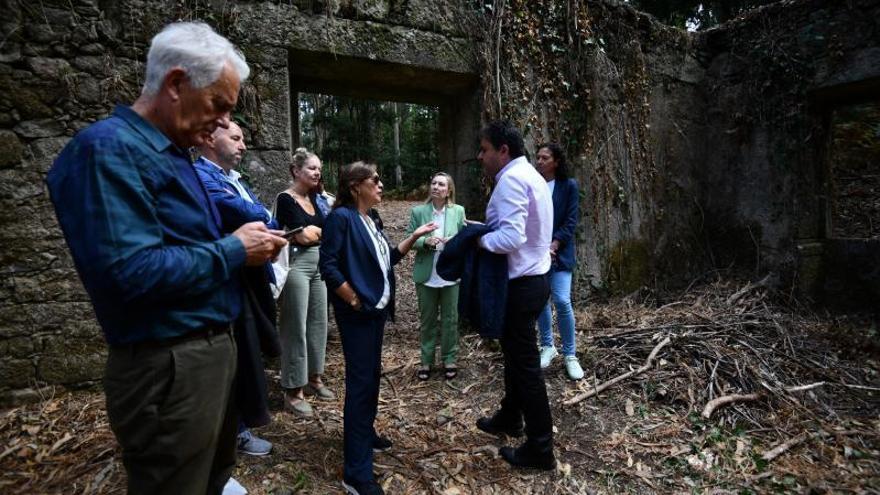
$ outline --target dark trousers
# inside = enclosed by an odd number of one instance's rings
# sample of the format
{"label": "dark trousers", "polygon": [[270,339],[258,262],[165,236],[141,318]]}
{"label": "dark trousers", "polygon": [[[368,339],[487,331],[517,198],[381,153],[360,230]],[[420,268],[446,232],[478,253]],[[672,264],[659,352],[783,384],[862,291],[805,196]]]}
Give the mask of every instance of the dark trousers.
{"label": "dark trousers", "polygon": [[549,296],[549,279],[546,275],[528,276],[510,280],[508,284],[507,305],[501,343],[504,360],[505,395],[501,402],[499,419],[510,424],[520,424],[524,418],[528,441],[545,443],[552,442],[552,420],[543,376],[540,367],[539,352],[537,347],[536,320],[547,301]]}
{"label": "dark trousers", "polygon": [[[112,347],[109,352],[104,383],[107,409],[111,427],[123,450],[123,461],[128,477],[128,494],[157,494],[170,493],[191,494],[220,493],[234,465],[236,416],[230,413],[230,398],[236,366],[236,349],[231,335],[227,333],[187,341],[168,346],[149,346],[139,345]],[[230,430],[233,438],[220,449],[221,434],[228,436]],[[232,447],[231,466],[229,462],[228,446]]]}
{"label": "dark trousers", "polygon": [[345,364],[345,388],[343,425],[344,429],[344,477],[349,480],[362,482],[373,480],[373,445],[376,435],[374,423],[377,412],[381,367],[381,354],[386,314],[354,315],[336,311],[336,319],[340,332]]}

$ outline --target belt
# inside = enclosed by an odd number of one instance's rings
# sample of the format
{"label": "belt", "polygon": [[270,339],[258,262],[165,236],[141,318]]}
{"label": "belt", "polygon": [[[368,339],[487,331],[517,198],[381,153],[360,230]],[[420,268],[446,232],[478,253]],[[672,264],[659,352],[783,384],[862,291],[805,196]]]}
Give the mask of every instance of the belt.
{"label": "belt", "polygon": [[126,344],[116,345],[112,346],[114,349],[134,351],[144,349],[160,349],[172,347],[182,343],[203,339],[209,339],[213,337],[231,333],[231,328],[229,324],[223,325],[209,325],[182,335],[172,337],[159,340],[149,340]]}

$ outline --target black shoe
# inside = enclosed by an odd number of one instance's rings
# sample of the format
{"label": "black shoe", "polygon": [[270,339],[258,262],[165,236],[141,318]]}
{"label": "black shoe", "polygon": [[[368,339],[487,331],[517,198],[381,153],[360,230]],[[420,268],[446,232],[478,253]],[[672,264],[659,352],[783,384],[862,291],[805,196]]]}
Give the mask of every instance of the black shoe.
{"label": "black shoe", "polygon": [[477,420],[476,425],[478,429],[490,434],[497,435],[502,433],[512,437],[519,437],[523,435],[523,428],[521,422],[520,425],[503,422],[498,419],[498,415],[497,413],[492,417],[483,417]]}
{"label": "black shoe", "polygon": [[373,448],[374,452],[384,452],[390,450],[393,444],[387,437],[381,436],[376,436],[373,442]]}
{"label": "black shoe", "polygon": [[360,482],[352,480],[345,479],[341,482],[344,489],[345,489],[347,494],[354,495],[384,495],[384,491],[378,483],[374,480]]}
{"label": "black shoe", "polygon": [[544,470],[553,470],[556,466],[555,458],[551,447],[543,452],[537,452],[526,443],[515,449],[512,447],[503,447],[498,451],[503,459],[513,466],[525,468],[534,468]]}

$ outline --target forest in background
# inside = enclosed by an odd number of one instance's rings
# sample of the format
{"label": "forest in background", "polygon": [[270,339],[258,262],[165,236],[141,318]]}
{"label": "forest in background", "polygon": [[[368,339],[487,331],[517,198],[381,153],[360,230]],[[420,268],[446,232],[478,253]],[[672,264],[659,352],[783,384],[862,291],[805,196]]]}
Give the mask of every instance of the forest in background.
{"label": "forest in background", "polygon": [[311,93],[301,93],[299,99],[301,144],[321,158],[324,169],[325,187],[332,191],[336,190],[338,166],[360,160],[376,163],[386,189],[393,194],[404,194],[427,183],[430,175],[438,169],[437,133],[439,109],[435,107],[408,103],[375,101]]}

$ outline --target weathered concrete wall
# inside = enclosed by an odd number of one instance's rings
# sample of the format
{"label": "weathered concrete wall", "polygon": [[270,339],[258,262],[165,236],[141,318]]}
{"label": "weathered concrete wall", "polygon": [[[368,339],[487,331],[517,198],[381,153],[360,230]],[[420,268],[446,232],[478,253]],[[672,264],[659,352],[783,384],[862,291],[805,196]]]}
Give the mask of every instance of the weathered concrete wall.
{"label": "weathered concrete wall", "polygon": [[130,103],[139,95],[146,49],[151,36],[167,23],[177,19],[204,19],[242,48],[252,68],[252,77],[241,93],[239,110],[244,118],[250,150],[245,165],[259,194],[268,201],[286,186],[292,141],[290,71],[292,50],[371,61],[416,72],[424,70],[456,80],[476,80],[470,41],[461,35],[462,22],[452,3],[425,1],[404,2],[356,1],[333,2],[333,9],[311,7],[318,2],[189,2],[126,0],[115,2],[45,0],[41,2],[6,0],[0,4],[3,13],[0,28],[0,170],[0,402],[35,398],[44,385],[82,386],[100,379],[106,351],[87,297],[77,277],[43,184],[45,175],[58,152],[76,131],[109,114],[115,102]]}
{"label": "weathered concrete wall", "polygon": [[733,263],[757,272],[777,271],[784,281],[813,293],[821,284],[822,245],[827,236],[828,207],[827,202],[828,173],[827,154],[830,108],[839,103],[879,98],[880,92],[880,2],[873,0],[834,2],[807,0],[770,5],[697,37],[700,57],[708,71],[703,89],[706,102],[706,132],[703,138],[702,162],[696,170],[701,187],[699,200],[707,219],[705,235],[718,267]]}

